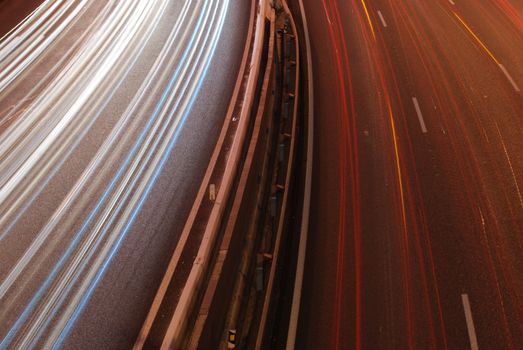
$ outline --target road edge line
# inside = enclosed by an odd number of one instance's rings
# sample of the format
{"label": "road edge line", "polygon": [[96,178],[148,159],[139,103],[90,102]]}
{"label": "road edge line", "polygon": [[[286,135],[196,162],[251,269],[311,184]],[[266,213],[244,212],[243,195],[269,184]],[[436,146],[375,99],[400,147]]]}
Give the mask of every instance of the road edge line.
{"label": "road edge line", "polygon": [[307,17],[306,16],[303,0],[299,0],[299,4],[305,43],[307,66],[308,105],[307,128],[307,139],[306,168],[301,227],[294,287],[290,317],[287,337],[286,350],[293,350],[295,347],[301,300],[308,236],[310,211],[313,159],[314,115],[314,102],[313,98],[314,94],[312,56]]}

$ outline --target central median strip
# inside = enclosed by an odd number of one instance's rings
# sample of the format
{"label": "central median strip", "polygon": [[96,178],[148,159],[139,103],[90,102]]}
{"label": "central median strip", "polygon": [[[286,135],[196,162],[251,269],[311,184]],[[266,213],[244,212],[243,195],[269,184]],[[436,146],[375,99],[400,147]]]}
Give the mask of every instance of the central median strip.
{"label": "central median strip", "polygon": [[[135,344],[134,349],[146,347],[179,348],[183,344],[194,306],[204,284],[210,261],[216,248],[215,244],[223,216],[236,175],[249,125],[251,112],[258,82],[262,54],[264,13],[267,5],[265,1],[260,1],[257,9],[258,17],[254,23],[255,6],[252,7],[247,43],[240,69],[240,75],[233,94],[233,102],[230,107],[216,147],[194,204],[175,251],[146,320]],[[216,189],[214,202],[204,196],[208,193],[210,184],[214,184]]]}
{"label": "central median strip", "polygon": [[276,87],[275,78],[276,65],[269,63],[274,61],[274,22],[271,18],[270,32],[265,25],[264,45],[268,50],[264,52],[260,72],[265,72],[260,78],[255,100],[256,104],[252,110],[253,125],[245,155],[245,159],[238,170],[239,176],[230,208],[224,215],[221,239],[217,244],[218,248],[212,263],[212,269],[199,305],[195,322],[188,340],[187,349],[204,349],[217,348],[218,343],[223,350],[225,346],[224,339],[229,339],[230,332],[234,333],[235,342],[231,346],[240,345],[243,331],[238,323],[241,318],[242,300],[248,285],[249,275],[256,256],[256,249],[259,242],[261,223],[263,219],[265,204],[270,186],[271,162],[274,158],[275,134],[275,123],[274,112],[277,99],[274,93]]}
{"label": "central median strip", "polygon": [[259,78],[252,111],[253,126],[246,143],[244,162],[239,164],[237,185],[231,193],[230,204],[224,213],[216,247],[202,290],[191,313],[190,328],[182,346],[188,349],[266,348],[273,334],[287,325],[280,324],[280,301],[282,270],[287,263],[288,241],[292,235],[293,210],[288,206],[291,192],[303,183],[295,178],[297,136],[300,70],[299,49],[296,30],[286,3],[277,0],[265,15],[264,36],[264,48],[259,72],[265,72]]}
{"label": "central median strip", "polygon": [[[248,343],[249,347],[264,348],[275,329],[275,314],[279,304],[278,295],[281,266],[285,259],[279,257],[284,249],[291,212],[287,206],[290,197],[297,139],[297,126],[300,60],[296,26],[285,3],[253,0],[248,37],[239,76],[222,130],[196,199],[165,275],[133,349],[150,348],[222,348]],[[245,306],[254,302],[259,305],[254,311]],[[251,295],[253,285],[260,293]],[[230,342],[230,334],[234,334],[234,342]]]}
{"label": "central median strip", "polygon": [[[280,192],[277,197],[280,206],[274,216],[274,229],[272,249],[269,253],[270,259],[270,269],[263,299],[261,312],[255,345],[255,349],[265,349],[271,346],[273,334],[278,331],[275,327],[277,310],[280,303],[279,298],[280,278],[284,263],[280,253],[285,251],[285,240],[290,233],[288,228],[290,224],[291,209],[289,205],[293,182],[293,171],[296,154],[298,111],[300,100],[299,88],[300,84],[300,49],[296,24],[286,1],[282,0],[281,4],[286,15],[281,33],[281,49],[284,63],[283,92],[284,98],[283,107],[284,121],[281,126],[280,135],[288,143],[287,154],[282,157],[287,162],[281,161],[274,175],[275,188]],[[306,202],[304,209],[308,210]]]}

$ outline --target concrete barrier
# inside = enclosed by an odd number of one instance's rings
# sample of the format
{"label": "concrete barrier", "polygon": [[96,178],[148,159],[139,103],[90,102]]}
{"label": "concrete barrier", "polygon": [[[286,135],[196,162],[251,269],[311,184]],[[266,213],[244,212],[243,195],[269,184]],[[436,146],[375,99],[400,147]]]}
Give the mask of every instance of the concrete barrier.
{"label": "concrete barrier", "polygon": [[299,41],[297,38],[298,32],[293,18],[285,1],[282,1],[283,7],[289,18],[292,31],[289,35],[294,38],[294,52],[290,53],[288,47],[286,54],[294,55],[295,72],[293,84],[289,85],[288,91],[285,92],[289,99],[293,101],[290,121],[289,130],[283,130],[283,136],[289,140],[289,145],[288,158],[285,171],[282,172],[283,176],[283,184],[276,184],[283,193],[281,201],[281,207],[279,212],[277,229],[272,256],[272,260],[259,326],[255,345],[255,349],[265,349],[269,347],[267,336],[267,327],[273,318],[274,312],[272,305],[274,301],[274,297],[277,271],[279,264],[280,250],[288,217],[288,205],[291,186],[294,162],[296,143],[296,128],[298,111],[299,97],[298,93],[300,78],[300,58]]}
{"label": "concrete barrier", "polygon": [[[266,15],[270,9],[268,0],[253,0],[253,9],[251,15],[251,23],[248,36],[249,41],[242,62],[241,73],[234,91],[233,100],[206,173],[199,191],[177,246],[135,345],[133,349],[140,349],[144,347],[158,346],[163,349],[184,347],[189,324],[194,319],[193,315],[195,304],[205,290],[210,264],[216,252],[216,243],[223,217],[240,164],[251,119],[252,111],[259,86],[264,45]],[[174,309],[166,324],[162,319],[162,310],[170,309]],[[211,185],[213,185],[215,198],[211,201],[204,199]],[[199,245],[190,249],[192,238],[200,237]],[[179,265],[190,261],[190,269]],[[191,255],[195,248],[197,252],[195,256]]]}
{"label": "concrete barrier", "polygon": [[230,308],[235,306],[231,301],[238,271],[245,249],[249,250],[252,256],[255,237],[246,237],[251,231],[255,233],[261,204],[266,191],[264,184],[269,176],[270,149],[274,141],[270,131],[273,127],[274,95],[270,92],[274,89],[275,71],[274,66],[271,62],[273,58],[274,36],[274,24],[270,23],[270,33],[266,31],[268,50],[259,99],[254,115],[254,125],[237,186],[231,208],[224,226],[221,242],[207,286],[200,305],[200,308],[187,349],[215,349],[219,343],[222,348],[227,346],[223,334],[225,319]]}

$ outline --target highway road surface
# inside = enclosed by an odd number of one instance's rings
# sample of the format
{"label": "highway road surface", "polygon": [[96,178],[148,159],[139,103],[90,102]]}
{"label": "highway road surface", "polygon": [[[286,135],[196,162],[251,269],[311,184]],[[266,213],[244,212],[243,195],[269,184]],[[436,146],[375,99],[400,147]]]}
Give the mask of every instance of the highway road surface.
{"label": "highway road surface", "polygon": [[21,24],[0,40],[0,349],[123,349],[132,347],[177,241],[207,165],[227,109],[243,51],[250,9],[248,2],[225,0],[196,1],[186,0],[145,0],[127,1],[57,0],[44,2]]}
{"label": "highway road surface", "polygon": [[315,143],[311,225],[296,349],[523,349],[523,94],[523,2],[516,0],[303,0],[310,28],[315,88]]}

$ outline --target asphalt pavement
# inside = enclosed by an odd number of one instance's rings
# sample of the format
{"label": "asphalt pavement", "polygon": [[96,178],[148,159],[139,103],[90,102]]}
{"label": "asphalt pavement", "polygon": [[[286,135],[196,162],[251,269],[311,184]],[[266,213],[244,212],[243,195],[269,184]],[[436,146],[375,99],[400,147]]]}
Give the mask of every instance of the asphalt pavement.
{"label": "asphalt pavement", "polygon": [[217,0],[202,2],[162,0],[116,1],[44,1],[31,17],[0,42],[0,349],[51,348],[84,349],[118,349],[131,348],[141,327],[191,207],[223,122],[237,74],[244,46],[249,14],[248,4],[241,1]]}
{"label": "asphalt pavement", "polygon": [[315,89],[315,139],[313,187],[310,230],[296,349],[523,349],[523,98],[523,7],[519,1],[439,0],[435,1],[391,0],[304,0],[311,38]]}

